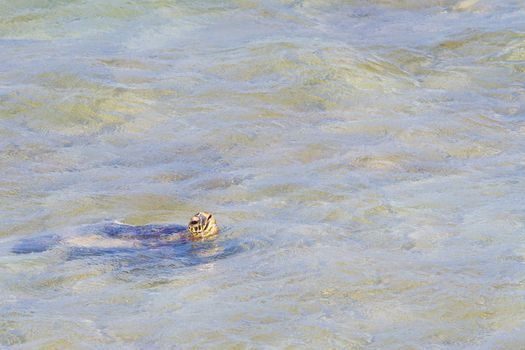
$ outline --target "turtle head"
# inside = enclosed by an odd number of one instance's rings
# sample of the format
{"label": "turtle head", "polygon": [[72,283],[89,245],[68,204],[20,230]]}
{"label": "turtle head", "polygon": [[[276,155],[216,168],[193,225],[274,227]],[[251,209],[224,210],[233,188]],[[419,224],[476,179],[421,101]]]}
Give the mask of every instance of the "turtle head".
{"label": "turtle head", "polygon": [[205,212],[199,212],[192,217],[188,225],[188,230],[192,237],[193,238],[198,239],[207,238],[217,234],[219,230],[218,229],[215,218],[212,214]]}

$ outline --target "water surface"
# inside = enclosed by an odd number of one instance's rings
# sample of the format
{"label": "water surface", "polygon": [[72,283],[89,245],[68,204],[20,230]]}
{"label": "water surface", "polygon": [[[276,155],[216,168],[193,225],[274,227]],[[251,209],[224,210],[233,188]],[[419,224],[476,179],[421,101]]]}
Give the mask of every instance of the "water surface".
{"label": "water surface", "polygon": [[[525,8],[523,1],[454,0],[294,1],[107,1],[0,1],[0,326],[0,346],[16,349],[279,348],[404,349],[520,349],[525,345]],[[12,250],[20,240],[51,234],[75,238],[84,226],[116,219],[130,224],[185,223],[198,210],[211,210],[226,229],[217,244],[233,246],[237,253],[220,259],[204,259],[200,264],[183,264],[177,254],[88,255],[71,260],[68,248],[60,245],[42,253],[16,255]]]}

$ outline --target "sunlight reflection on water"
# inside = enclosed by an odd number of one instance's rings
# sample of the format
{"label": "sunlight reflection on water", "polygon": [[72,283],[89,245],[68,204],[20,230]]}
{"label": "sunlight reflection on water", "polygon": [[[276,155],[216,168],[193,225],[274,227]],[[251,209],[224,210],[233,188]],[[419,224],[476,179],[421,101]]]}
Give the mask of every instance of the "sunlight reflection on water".
{"label": "sunlight reflection on water", "polygon": [[[21,1],[0,3],[0,224],[0,346],[27,349],[114,347],[119,348],[248,348],[520,348],[525,342],[524,202],[525,138],[525,44],[525,8],[521,1],[351,1],[191,2],[113,1]],[[36,254],[13,254],[13,249],[21,240],[51,234],[75,238],[84,226],[117,219],[130,224],[185,223],[196,210],[211,210],[226,229],[217,246],[197,248],[198,262],[183,249],[134,251],[119,254],[78,254],[62,244]],[[214,259],[226,247],[236,253]]]}

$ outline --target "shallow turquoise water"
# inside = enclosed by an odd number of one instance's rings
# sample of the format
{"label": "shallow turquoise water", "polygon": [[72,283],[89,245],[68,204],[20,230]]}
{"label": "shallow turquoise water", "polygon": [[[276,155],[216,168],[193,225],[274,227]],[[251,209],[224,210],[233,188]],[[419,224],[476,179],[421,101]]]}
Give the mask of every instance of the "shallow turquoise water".
{"label": "shallow turquoise water", "polygon": [[[14,349],[270,348],[419,349],[520,349],[525,345],[525,22],[525,4],[521,1],[410,1],[121,1],[0,1],[0,346]],[[138,254],[124,257],[102,255],[71,259],[69,248],[63,244],[43,253],[18,255],[11,252],[19,240],[50,234],[76,239],[86,226],[114,219],[134,224],[184,223],[200,209],[212,211],[225,229],[217,245],[237,245],[239,253],[203,264],[187,265],[168,254]]]}

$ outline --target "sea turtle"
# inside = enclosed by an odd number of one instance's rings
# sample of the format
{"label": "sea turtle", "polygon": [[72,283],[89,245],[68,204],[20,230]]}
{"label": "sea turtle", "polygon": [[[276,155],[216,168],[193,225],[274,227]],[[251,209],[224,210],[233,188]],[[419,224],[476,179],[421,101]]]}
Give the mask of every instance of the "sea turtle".
{"label": "sea turtle", "polygon": [[89,259],[90,263],[107,263],[127,275],[131,272],[156,274],[162,271],[169,273],[174,268],[179,268],[211,263],[238,253],[246,249],[246,244],[242,244],[238,239],[227,238],[218,235],[219,230],[214,215],[207,212],[199,212],[192,217],[187,226],[172,224],[152,224],[137,226],[116,222],[87,225],[80,228],[76,233],[63,236],[57,235],[40,235],[21,240],[11,249],[12,253],[19,254],[38,253],[48,251],[52,254],[63,257],[68,261],[82,259]]}
{"label": "sea turtle", "polygon": [[169,246],[176,244],[201,241],[208,241],[216,236],[219,231],[214,215],[207,212],[199,212],[190,219],[188,226],[176,225],[165,225],[153,224],[138,226],[115,222],[87,227],[84,234],[76,235],[62,238],[56,235],[50,235],[24,239],[13,247],[12,252],[19,254],[41,252],[59,244],[70,249],[78,248],[92,252],[97,251],[99,256],[102,252],[119,251],[128,248],[147,248]]}

